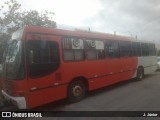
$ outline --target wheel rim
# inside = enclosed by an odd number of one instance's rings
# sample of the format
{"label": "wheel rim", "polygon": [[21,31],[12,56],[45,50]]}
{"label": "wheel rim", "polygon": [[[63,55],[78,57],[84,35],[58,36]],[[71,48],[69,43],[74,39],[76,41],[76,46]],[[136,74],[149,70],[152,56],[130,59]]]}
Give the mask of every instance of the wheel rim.
{"label": "wheel rim", "polygon": [[77,85],[73,87],[73,91],[72,92],[75,97],[81,96],[83,91],[82,87],[78,85]]}
{"label": "wheel rim", "polygon": [[68,91],[69,89],[68,94],[68,100],[73,103],[76,102],[80,101],[81,100],[85,97],[86,91],[86,87],[83,81],[79,80],[75,80],[77,81],[73,81],[70,85]]}

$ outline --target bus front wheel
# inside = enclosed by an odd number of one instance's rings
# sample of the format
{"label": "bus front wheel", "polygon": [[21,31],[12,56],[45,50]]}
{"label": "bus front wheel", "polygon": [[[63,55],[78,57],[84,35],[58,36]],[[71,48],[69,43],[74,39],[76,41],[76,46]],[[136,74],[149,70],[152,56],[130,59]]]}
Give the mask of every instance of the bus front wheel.
{"label": "bus front wheel", "polygon": [[144,76],[144,71],[143,67],[139,67],[137,70],[137,80],[142,80]]}
{"label": "bus front wheel", "polygon": [[69,84],[68,93],[68,98],[69,102],[73,103],[76,102],[80,101],[81,100],[85,97],[86,93],[86,87],[83,81],[79,80],[75,80],[73,81]]}

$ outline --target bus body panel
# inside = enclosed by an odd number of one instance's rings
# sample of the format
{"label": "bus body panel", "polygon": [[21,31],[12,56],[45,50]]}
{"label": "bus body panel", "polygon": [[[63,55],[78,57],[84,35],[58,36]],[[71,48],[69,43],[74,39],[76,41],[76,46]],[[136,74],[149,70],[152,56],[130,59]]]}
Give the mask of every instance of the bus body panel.
{"label": "bus body panel", "polygon": [[52,87],[54,86],[51,87],[39,90],[33,91],[30,92],[27,100],[28,106],[28,108],[32,108],[43,105],[44,104],[45,104],[56,101],[62,99],[66,98],[67,96],[67,84],[62,85],[56,86]]}
{"label": "bus body panel", "polygon": [[140,66],[142,66],[144,68],[144,72],[145,74],[149,74],[155,71],[156,71],[156,63],[155,65],[156,61],[156,56],[146,56],[142,57],[138,57],[138,61],[137,68]]}
{"label": "bus body panel", "polygon": [[[42,105],[43,104],[49,103],[49,102],[58,100],[66,97],[66,87],[67,85],[64,80],[63,82],[61,79],[61,68],[60,66],[57,70],[47,75],[43,76],[35,77],[30,77],[28,74],[28,90],[27,103],[29,103],[28,106],[29,108],[33,108],[33,107]],[[26,37],[27,38],[26,41],[35,40],[43,40],[56,41],[58,43],[59,47],[59,51],[60,55],[62,54],[61,51],[61,38],[60,36],[48,35],[44,34],[44,35],[32,33],[28,33]]]}
{"label": "bus body panel", "polygon": [[[74,79],[78,77],[83,77],[87,79],[89,84],[89,91],[93,90],[113,84],[121,81],[130,79],[133,75],[135,71],[135,70],[124,71],[120,71],[122,68],[122,64],[118,64],[118,59],[116,60],[117,59],[113,60],[100,60],[99,62],[91,61],[80,62],[70,63],[70,62],[62,64],[60,69],[63,74],[61,74],[61,80],[58,81],[64,80],[63,81],[62,83],[59,82],[60,85],[54,86],[49,86],[44,89],[41,89],[36,91],[32,91],[28,94],[30,94],[28,97],[30,101],[28,101],[30,108],[36,106],[59,100],[59,99],[66,98],[67,96],[68,83],[69,83]],[[129,64],[133,63],[132,64],[132,68],[136,66],[136,58],[131,58],[135,60],[131,60]],[[38,83],[35,83],[35,85],[36,87]],[[119,70],[116,69],[119,67]],[[41,82],[44,80],[45,80],[44,78]],[[39,82],[39,80],[36,81]]]}

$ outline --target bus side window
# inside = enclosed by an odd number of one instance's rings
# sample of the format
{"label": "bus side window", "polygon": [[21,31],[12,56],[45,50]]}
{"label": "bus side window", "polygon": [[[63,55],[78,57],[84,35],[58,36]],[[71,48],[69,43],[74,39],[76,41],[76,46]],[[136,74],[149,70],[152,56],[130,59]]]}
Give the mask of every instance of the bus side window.
{"label": "bus side window", "polygon": [[141,43],[142,53],[143,56],[149,56],[149,48],[147,43]]}
{"label": "bus side window", "polygon": [[84,51],[82,50],[63,50],[63,56],[65,61],[77,61],[84,60]]}
{"label": "bus side window", "polygon": [[79,61],[84,60],[84,53],[83,40],[81,39],[75,38],[65,37],[65,39],[64,37],[62,41],[63,51],[63,55],[64,61]]}
{"label": "bus side window", "polygon": [[120,42],[120,56],[122,57],[126,57],[131,56],[131,43],[129,42],[124,41]]}
{"label": "bus side window", "polygon": [[87,59],[92,60],[96,60],[97,58],[97,51],[95,50],[87,50]]}
{"label": "bus side window", "polygon": [[106,57],[105,56],[104,50],[99,50],[97,51],[98,53],[98,59],[102,59]]}
{"label": "bus side window", "polygon": [[32,77],[43,76],[47,75],[54,71],[58,68],[60,64],[59,60],[59,56],[58,43],[54,41],[42,40],[31,40],[27,42],[28,50],[28,58],[29,72]]}
{"label": "bus side window", "polygon": [[107,41],[105,45],[105,56],[111,58],[115,58],[119,57],[119,45],[118,41]]}
{"label": "bus side window", "polygon": [[149,55],[151,56],[155,56],[156,55],[155,46],[154,44],[149,43],[148,47],[149,45]]}
{"label": "bus side window", "polygon": [[139,42],[132,42],[132,56],[141,56],[141,47]]}
{"label": "bus side window", "polygon": [[65,62],[66,61],[73,61],[74,59],[74,51],[72,50],[63,50],[63,54]]}
{"label": "bus side window", "polygon": [[74,50],[74,56],[76,61],[83,60],[84,60],[84,50]]}
{"label": "bus side window", "polygon": [[87,40],[86,43],[86,51],[87,59],[91,60],[104,59],[105,58],[104,49],[104,41],[102,40]]}

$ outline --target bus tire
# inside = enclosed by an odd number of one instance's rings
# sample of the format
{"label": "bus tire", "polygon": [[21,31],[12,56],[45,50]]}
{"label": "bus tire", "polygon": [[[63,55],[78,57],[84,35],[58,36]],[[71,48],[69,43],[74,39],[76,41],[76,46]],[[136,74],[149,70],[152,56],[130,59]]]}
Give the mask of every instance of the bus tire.
{"label": "bus tire", "polygon": [[137,75],[136,79],[138,80],[142,80],[144,77],[144,71],[143,67],[138,67],[137,71]]}
{"label": "bus tire", "polygon": [[72,81],[69,85],[68,92],[68,101],[72,103],[80,101],[85,97],[86,93],[86,87],[85,83],[81,80],[76,80]]}

